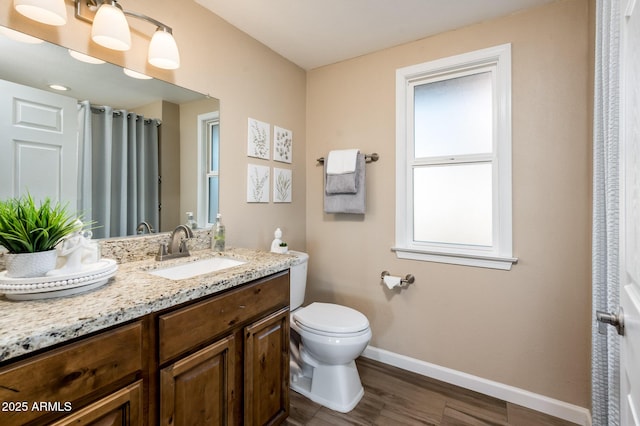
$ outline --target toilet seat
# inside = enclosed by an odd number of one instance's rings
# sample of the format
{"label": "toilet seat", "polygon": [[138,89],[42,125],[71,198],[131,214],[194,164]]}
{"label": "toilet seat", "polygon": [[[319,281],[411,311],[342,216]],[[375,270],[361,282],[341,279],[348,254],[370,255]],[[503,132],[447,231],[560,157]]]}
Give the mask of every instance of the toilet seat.
{"label": "toilet seat", "polygon": [[328,336],[350,337],[365,334],[369,331],[369,322],[365,315],[351,308],[335,304],[315,302],[305,307],[293,312],[293,320],[300,329],[313,333]]}
{"label": "toilet seat", "polygon": [[332,338],[340,339],[344,339],[362,336],[371,332],[369,328],[357,332],[349,333],[333,333],[307,327],[297,322],[293,324],[294,329],[300,333],[304,334],[307,333],[314,335]]}

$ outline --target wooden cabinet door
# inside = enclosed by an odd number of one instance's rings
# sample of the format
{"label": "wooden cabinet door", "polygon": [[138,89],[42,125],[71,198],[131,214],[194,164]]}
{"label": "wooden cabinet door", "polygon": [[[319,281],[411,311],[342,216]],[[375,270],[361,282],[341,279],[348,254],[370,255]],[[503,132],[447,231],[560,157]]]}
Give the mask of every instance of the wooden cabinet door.
{"label": "wooden cabinet door", "polygon": [[174,363],[160,371],[160,425],[187,426],[229,425],[233,424],[234,384],[234,336],[228,336],[205,348]]}
{"label": "wooden cabinet door", "polygon": [[246,327],[244,335],[245,341],[244,366],[244,390],[245,394],[244,425],[268,425],[281,423],[289,414],[289,311],[286,307]]}
{"label": "wooden cabinet door", "polygon": [[92,426],[141,426],[143,423],[142,380],[133,384],[97,401],[69,416],[52,424],[52,426],[91,425]]}

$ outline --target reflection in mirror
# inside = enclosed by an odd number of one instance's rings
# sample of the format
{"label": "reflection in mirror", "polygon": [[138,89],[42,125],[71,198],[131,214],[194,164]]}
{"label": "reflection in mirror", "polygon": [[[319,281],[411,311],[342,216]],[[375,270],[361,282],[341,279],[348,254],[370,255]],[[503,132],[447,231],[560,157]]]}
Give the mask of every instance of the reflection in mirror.
{"label": "reflection in mirror", "polygon": [[[0,35],[0,200],[30,192],[37,200],[46,197],[68,204],[70,210],[76,209],[86,221],[95,221],[94,237],[112,237],[171,230],[184,221],[184,212],[180,212],[181,195],[199,203],[186,209],[196,211],[198,224],[205,225],[218,210],[217,179],[219,120],[219,100],[159,80],[132,78],[118,66],[100,61],[92,64],[73,58],[67,49],[47,42],[27,43],[6,37],[3,31]],[[180,153],[193,156],[187,163],[199,166],[180,171]],[[192,183],[193,194],[180,194],[180,179]],[[51,89],[53,84],[67,88],[63,91]],[[193,148],[181,150],[180,144],[192,144]],[[201,137],[203,125],[209,126]]]}

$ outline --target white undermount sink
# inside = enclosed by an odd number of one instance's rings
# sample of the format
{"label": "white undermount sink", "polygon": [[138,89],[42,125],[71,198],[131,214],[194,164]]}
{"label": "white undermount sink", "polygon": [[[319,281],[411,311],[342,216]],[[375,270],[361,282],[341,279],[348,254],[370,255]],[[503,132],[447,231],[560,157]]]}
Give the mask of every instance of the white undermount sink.
{"label": "white undermount sink", "polygon": [[224,257],[214,257],[172,266],[149,271],[150,274],[174,280],[188,279],[196,276],[219,271],[225,269],[244,264],[246,262],[235,259]]}

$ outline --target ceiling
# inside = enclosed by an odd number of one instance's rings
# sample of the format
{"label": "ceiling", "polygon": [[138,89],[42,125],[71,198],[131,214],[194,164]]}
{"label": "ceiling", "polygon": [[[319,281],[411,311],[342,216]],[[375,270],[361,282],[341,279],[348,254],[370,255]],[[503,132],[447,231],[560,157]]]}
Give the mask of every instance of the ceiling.
{"label": "ceiling", "polygon": [[423,38],[432,35],[558,0],[193,0],[304,69],[308,70]]}

